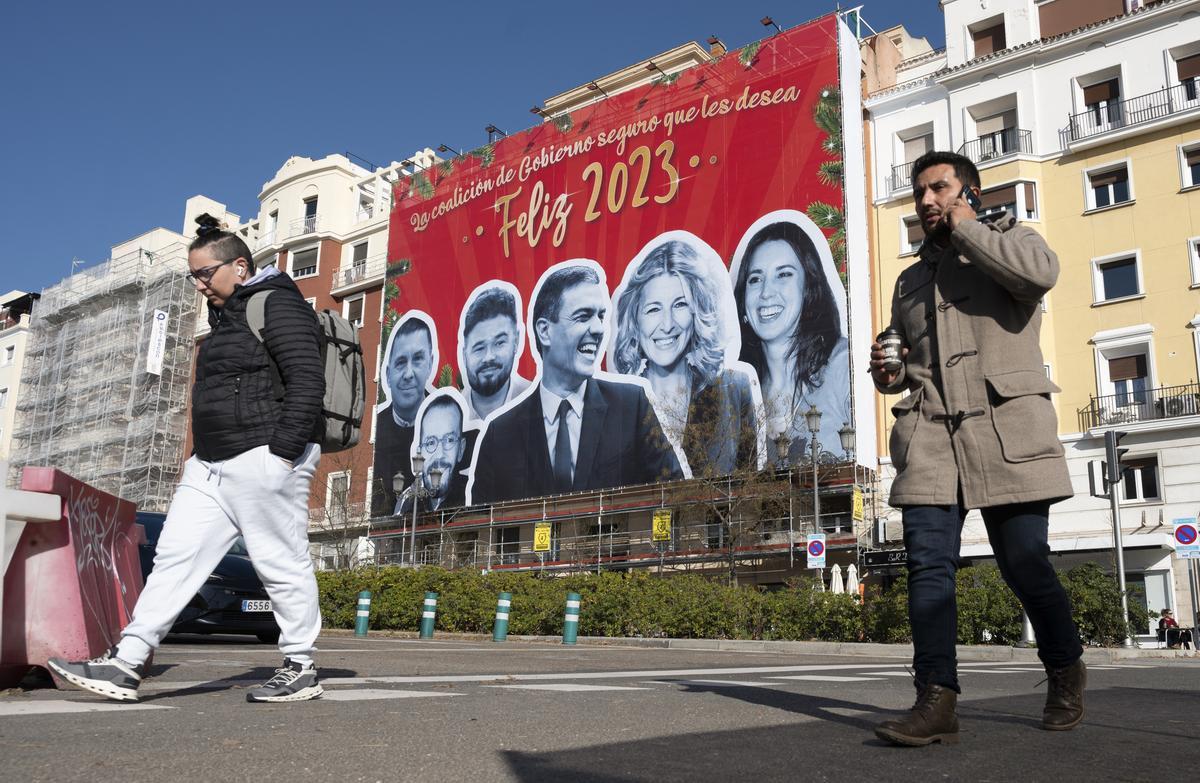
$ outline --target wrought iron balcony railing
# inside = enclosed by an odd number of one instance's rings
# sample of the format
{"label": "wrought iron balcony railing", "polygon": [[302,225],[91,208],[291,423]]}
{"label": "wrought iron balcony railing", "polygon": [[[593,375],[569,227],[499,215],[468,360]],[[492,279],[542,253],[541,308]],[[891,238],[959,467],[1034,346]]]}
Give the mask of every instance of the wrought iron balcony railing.
{"label": "wrought iron balcony railing", "polygon": [[1200,414],[1200,382],[1182,385],[1156,388],[1120,394],[1092,397],[1088,405],[1077,412],[1081,431],[1108,426],[1117,426],[1147,421],[1167,419]]}
{"label": "wrought iron balcony railing", "polygon": [[335,293],[382,277],[386,271],[387,261],[387,253],[381,253],[371,257],[339,267],[334,273],[331,289]]}
{"label": "wrought iron balcony railing", "polygon": [[972,162],[979,164],[1011,156],[1019,153],[1032,154],[1032,131],[1016,128],[1006,128],[1000,131],[983,135],[960,146],[958,153],[968,157]]}
{"label": "wrought iron balcony railing", "polygon": [[290,226],[291,230],[291,237],[300,236],[316,232],[319,226],[319,215],[310,215],[292,221]]}
{"label": "wrought iron balcony railing", "polygon": [[889,193],[895,193],[902,190],[908,189],[911,185],[911,172],[914,161],[910,161],[905,163],[894,165],[887,181]]}
{"label": "wrought iron balcony railing", "polygon": [[1179,85],[1124,100],[1094,106],[1085,111],[1070,116],[1068,126],[1061,131],[1064,144],[1098,136],[1124,128],[1146,123],[1186,111],[1200,108],[1200,91],[1196,81],[1190,80]]}

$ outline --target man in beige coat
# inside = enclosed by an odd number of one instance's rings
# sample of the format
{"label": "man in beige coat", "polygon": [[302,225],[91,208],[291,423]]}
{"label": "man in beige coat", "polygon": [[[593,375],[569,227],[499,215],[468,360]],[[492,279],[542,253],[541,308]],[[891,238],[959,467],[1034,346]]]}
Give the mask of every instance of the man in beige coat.
{"label": "man in beige coat", "polygon": [[1040,235],[1008,216],[981,223],[969,202],[979,195],[980,175],[969,159],[953,153],[931,152],[914,162],[912,176],[917,213],[926,235],[918,260],[901,273],[892,298],[891,325],[904,336],[903,362],[895,373],[885,370],[881,345],[872,345],[871,373],[878,390],[886,394],[910,393],[891,407],[896,419],[888,447],[896,472],[889,503],[902,510],[909,583],[909,614],[913,635],[917,701],[909,714],[878,726],[875,734],[895,744],[918,745],[958,740],[955,579],[963,519],[970,508],[981,510],[998,567],[1030,617],[1050,686],[1041,726],[1051,730],[1070,730],[1082,720],[1085,676],[1081,647],[1068,599],[1049,560],[1048,515],[1050,505],[1073,495],[1050,395],[1061,390],[1046,377],[1039,342],[1042,298],[1058,279],[1059,263]]}

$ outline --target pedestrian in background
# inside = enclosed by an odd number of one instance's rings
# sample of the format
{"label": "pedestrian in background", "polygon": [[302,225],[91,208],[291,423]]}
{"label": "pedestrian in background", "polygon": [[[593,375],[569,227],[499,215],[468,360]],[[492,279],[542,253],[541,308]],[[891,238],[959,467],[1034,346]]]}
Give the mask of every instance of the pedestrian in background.
{"label": "pedestrian in background", "polygon": [[998,568],[1031,619],[1049,685],[1041,727],[1050,730],[1070,730],[1082,721],[1086,674],[1078,635],[1067,596],[1049,560],[1048,517],[1050,504],[1071,497],[1072,490],[1050,394],[1061,390],[1046,377],[1039,342],[1042,297],[1056,284],[1059,260],[1037,233],[1008,215],[990,221],[978,221],[980,178],[970,159],[949,152],[929,152],[912,165],[913,196],[925,235],[917,260],[899,275],[892,298],[890,326],[902,335],[904,349],[890,363],[879,341],[872,345],[870,372],[880,393],[910,392],[892,407],[895,420],[888,449],[896,472],[889,503],[902,510],[905,546],[908,554],[909,614],[913,635],[916,703],[904,717],[878,725],[876,735],[894,744],[913,745],[958,741],[956,702],[960,692],[956,660],[957,617],[955,582],[963,521],[969,509],[980,509]]}

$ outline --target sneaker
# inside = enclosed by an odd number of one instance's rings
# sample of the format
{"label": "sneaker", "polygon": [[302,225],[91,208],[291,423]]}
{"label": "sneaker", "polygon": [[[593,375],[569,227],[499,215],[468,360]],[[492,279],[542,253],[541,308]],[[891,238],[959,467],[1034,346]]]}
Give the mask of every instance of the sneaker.
{"label": "sneaker", "polygon": [[322,695],[323,689],[318,680],[316,667],[312,664],[305,665],[288,658],[282,668],[276,669],[274,675],[262,685],[252,689],[246,695],[247,702],[286,702],[310,700]]}
{"label": "sneaker", "polygon": [[117,648],[113,647],[102,655],[89,661],[69,662],[59,658],[50,658],[47,664],[50,669],[61,678],[76,686],[111,699],[121,701],[138,701],[137,691],[145,672],[145,664],[134,666],[115,657]]}

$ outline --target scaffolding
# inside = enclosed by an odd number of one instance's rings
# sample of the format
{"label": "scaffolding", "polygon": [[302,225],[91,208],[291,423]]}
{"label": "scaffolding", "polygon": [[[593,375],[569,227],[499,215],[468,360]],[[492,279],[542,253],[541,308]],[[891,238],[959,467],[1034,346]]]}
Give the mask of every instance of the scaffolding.
{"label": "scaffolding", "polygon": [[[14,431],[13,470],[26,466],[53,466],[102,490],[135,503],[142,510],[165,511],[181,472],[198,299],[194,287],[187,282],[187,248],[178,242],[151,250],[140,248],[76,274],[43,291],[32,318]],[[161,372],[151,372],[147,359],[153,347],[155,311],[166,312]]]}

